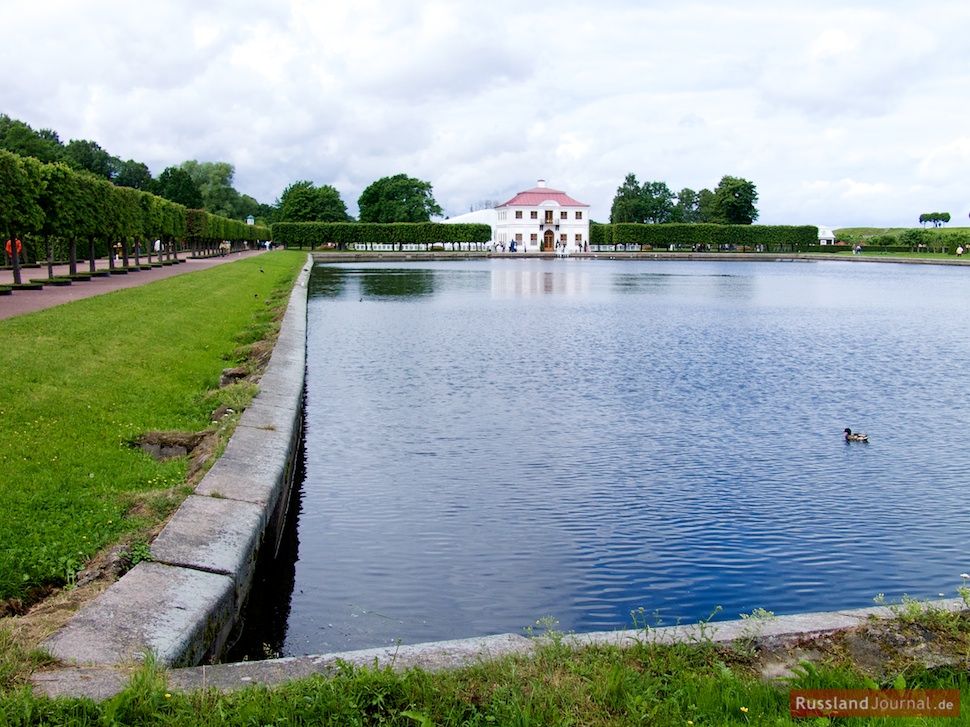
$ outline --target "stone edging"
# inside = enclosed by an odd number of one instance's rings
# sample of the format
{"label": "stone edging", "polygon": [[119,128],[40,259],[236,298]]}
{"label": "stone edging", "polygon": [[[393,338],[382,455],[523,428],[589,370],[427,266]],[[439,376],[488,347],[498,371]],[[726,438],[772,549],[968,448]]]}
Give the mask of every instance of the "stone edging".
{"label": "stone edging", "polygon": [[[458,640],[307,656],[176,669],[165,673],[170,688],[183,690],[212,689],[227,691],[259,685],[272,686],[318,674],[330,675],[343,663],[363,667],[404,669],[415,668],[431,671],[467,667],[483,661],[514,655],[529,657],[541,641],[512,633]],[[782,616],[763,621],[739,620],[633,630],[567,635],[563,642],[576,647],[591,645],[612,645],[622,648],[643,642],[662,643],[701,643],[728,644],[749,639],[792,639],[818,637],[862,625],[871,618],[892,619],[897,613],[890,607],[869,608]],[[35,690],[52,697],[70,695],[101,699],[109,698],[124,689],[129,674],[124,669],[82,668],[35,674],[33,681]],[[932,607],[957,612],[967,609],[964,601],[958,598],[933,602]]]}
{"label": "stone edging", "polygon": [[224,452],[151,545],[152,561],[138,564],[40,645],[58,659],[73,665],[124,666],[152,652],[164,666],[189,666],[201,663],[207,655],[220,653],[238,617],[251,584],[257,558],[269,525],[288,499],[293,459],[301,436],[306,347],[307,296],[312,260],[309,256],[294,286],[269,364],[260,379],[260,392],[242,415]]}

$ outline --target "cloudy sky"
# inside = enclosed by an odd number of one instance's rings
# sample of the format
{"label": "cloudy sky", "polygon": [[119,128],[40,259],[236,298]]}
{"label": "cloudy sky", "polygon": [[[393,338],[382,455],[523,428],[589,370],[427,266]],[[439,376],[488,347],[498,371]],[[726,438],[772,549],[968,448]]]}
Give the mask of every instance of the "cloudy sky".
{"label": "cloudy sky", "polygon": [[0,69],[0,111],[38,128],[53,128],[63,139],[93,139],[114,156],[145,162],[154,174],[187,159],[230,162],[236,167],[235,188],[271,204],[289,183],[302,179],[337,187],[353,215],[362,189],[380,177],[403,173],[431,182],[438,202],[451,217],[486,199],[504,201],[541,179],[592,206],[591,219],[606,222],[615,190],[630,171],[641,181],[665,181],[672,190],[714,188],[725,173],[756,183],[762,223],[844,226],[917,226],[920,212],[950,212],[957,225],[969,225],[970,203],[970,5],[965,2],[874,0],[756,0],[710,3],[639,0],[565,0],[532,2],[445,0],[160,0],[150,3],[66,0],[1,1],[4,60]]}

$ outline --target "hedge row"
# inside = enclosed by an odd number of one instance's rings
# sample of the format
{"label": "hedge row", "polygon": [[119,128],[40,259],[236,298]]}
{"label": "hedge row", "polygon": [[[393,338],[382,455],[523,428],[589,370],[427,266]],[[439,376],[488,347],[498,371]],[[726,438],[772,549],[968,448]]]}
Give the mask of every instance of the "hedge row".
{"label": "hedge row", "polygon": [[595,224],[590,227],[590,245],[636,245],[660,249],[690,249],[700,246],[706,249],[758,248],[768,251],[786,251],[799,250],[818,244],[818,229],[814,226],[720,225],[712,224],[645,224],[620,223],[616,224]]}
{"label": "hedge row", "polygon": [[3,241],[16,238],[23,242],[24,259],[38,261],[53,254],[53,244],[62,241],[70,243],[72,261],[77,240],[86,241],[91,257],[107,254],[113,244],[119,242],[141,242],[146,251],[151,240],[160,239],[168,243],[186,240],[230,239],[235,241],[269,239],[270,228],[250,226],[244,223],[214,216],[202,210],[188,210],[181,205],[143,191],[113,185],[109,181],[73,169],[62,163],[45,164],[35,159],[0,150],[0,235]]}
{"label": "hedge row", "polygon": [[267,240],[271,239],[272,232],[270,228],[263,226],[250,225],[244,222],[221,217],[200,209],[188,209],[186,215],[186,228],[184,239],[191,242],[207,242],[227,240],[234,242]]}
{"label": "hedge row", "polygon": [[329,245],[345,248],[354,243],[387,243],[391,244],[418,243],[487,242],[491,239],[491,227],[487,224],[451,224],[427,222],[421,223],[279,223],[272,225],[272,239],[278,244],[283,244],[290,248],[317,247]]}

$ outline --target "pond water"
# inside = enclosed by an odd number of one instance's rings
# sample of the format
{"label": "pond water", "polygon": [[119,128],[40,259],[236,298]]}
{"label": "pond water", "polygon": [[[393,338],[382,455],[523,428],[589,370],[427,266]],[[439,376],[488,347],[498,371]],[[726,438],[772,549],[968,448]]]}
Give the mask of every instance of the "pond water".
{"label": "pond water", "polygon": [[[855,263],[621,261],[563,259],[324,265],[314,268],[309,311],[304,482],[300,490],[295,565],[289,586],[279,589],[286,622],[273,646],[290,655],[513,632],[551,615],[564,631],[612,630],[631,626],[631,612],[642,608],[649,624],[705,619],[720,605],[723,619],[764,608],[780,614],[872,605],[875,596],[954,597],[960,573],[970,571],[970,396],[966,382],[970,369],[970,272],[952,267]],[[846,426],[869,433],[870,444],[846,444],[841,433]]]}

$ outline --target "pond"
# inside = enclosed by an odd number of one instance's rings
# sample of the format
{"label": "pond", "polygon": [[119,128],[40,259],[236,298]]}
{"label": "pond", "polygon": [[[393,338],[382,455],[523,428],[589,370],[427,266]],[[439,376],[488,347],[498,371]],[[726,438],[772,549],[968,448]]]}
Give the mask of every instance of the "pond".
{"label": "pond", "polygon": [[[970,571],[970,446],[968,271],[951,267],[862,263],[631,261],[560,259],[321,265],[314,268],[309,309],[304,479],[298,495],[293,561],[278,592],[272,649],[295,655],[510,632],[517,633],[550,615],[564,631],[612,630],[631,626],[631,612],[642,609],[649,625],[704,620],[720,605],[722,619],[764,608],[780,614],[872,605],[875,596],[955,597],[960,573]],[[844,427],[867,431],[870,444],[845,443]]]}

